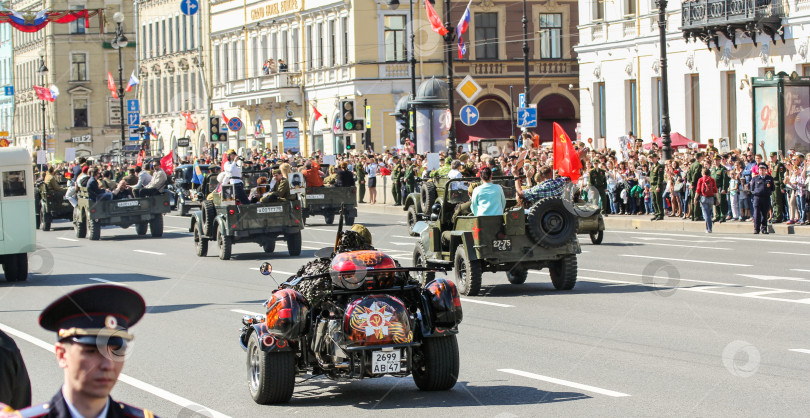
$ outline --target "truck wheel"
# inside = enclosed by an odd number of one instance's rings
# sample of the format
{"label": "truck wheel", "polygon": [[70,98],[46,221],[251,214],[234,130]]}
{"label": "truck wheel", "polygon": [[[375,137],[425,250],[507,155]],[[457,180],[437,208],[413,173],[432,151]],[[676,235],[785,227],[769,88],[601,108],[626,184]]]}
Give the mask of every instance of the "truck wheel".
{"label": "truck wheel", "polygon": [[420,200],[423,208],[427,210],[432,206],[438,196],[436,186],[433,182],[425,182],[422,187],[420,191]]}
{"label": "truck wheel", "polygon": [[150,220],[149,225],[150,230],[152,237],[157,238],[162,237],[163,234],[164,220],[162,215],[159,215]]}
{"label": "truck wheel", "polygon": [[355,221],[355,216],[347,215],[345,218],[345,223],[350,226],[354,225]]}
{"label": "truck wheel", "polygon": [[35,229],[39,229],[41,224],[40,214],[38,210],[35,217]]}
{"label": "truck wheel", "polygon": [[[427,261],[426,252],[423,248],[423,245],[420,243],[416,243],[413,254],[413,266],[426,268],[430,266]],[[430,282],[434,280],[435,276],[435,272],[417,272],[417,278],[423,286]]]}
{"label": "truck wheel", "polygon": [[207,256],[208,248],[208,240],[203,237],[201,232],[199,223],[195,223],[193,230],[193,236],[195,245],[196,255],[199,257],[203,257]]}
{"label": "truck wheel", "polygon": [[526,218],[526,229],[530,239],[535,243],[545,248],[553,248],[562,246],[569,242],[576,234],[578,222],[578,218],[566,207],[562,197],[556,196],[544,198],[532,206]]}
{"label": "truck wheel", "polygon": [[324,215],[325,222],[327,225],[331,225],[334,224],[335,215],[334,213],[331,213]]}
{"label": "truck wheel", "polygon": [[302,240],[301,231],[295,233],[286,235],[287,246],[288,248],[288,252],[290,256],[299,256],[301,252]]}
{"label": "truck wheel", "polygon": [[590,238],[592,242],[592,244],[597,245],[601,244],[603,239],[603,231],[596,231],[590,233]]}
{"label": "truck wheel", "polygon": [[17,272],[16,281],[26,281],[28,277],[28,253],[20,253],[16,255],[16,264]]}
{"label": "truck wheel", "polygon": [[2,266],[5,277],[8,282],[16,282],[18,275],[18,267],[16,259],[16,255],[7,255],[5,258],[6,261],[2,263]]}
{"label": "truck wheel", "polygon": [[148,226],[148,222],[141,222],[135,224],[135,230],[137,235],[141,236],[146,234],[147,232]]}
{"label": "truck wheel", "polygon": [[558,290],[570,290],[574,288],[577,278],[577,259],[576,255],[567,255],[562,259],[554,262],[549,267],[549,271],[553,285]]}
{"label": "truck wheel", "polygon": [[214,221],[216,217],[216,209],[212,201],[204,200],[202,206],[202,221],[204,225],[203,231],[207,236],[211,236],[215,235],[213,230],[214,226]]}
{"label": "truck wheel", "polygon": [[89,237],[87,237],[91,240],[100,240],[101,226],[98,222],[91,219],[88,219],[87,224],[88,222],[88,227]]}
{"label": "truck wheel", "polygon": [[476,296],[480,290],[482,279],[482,268],[479,260],[471,261],[461,245],[456,250],[454,259],[455,283],[458,289],[459,293],[465,296]]}
{"label": "truck wheel", "polygon": [[77,238],[85,238],[87,231],[87,222],[85,217],[81,210],[76,209],[74,212],[74,227]]}
{"label": "truck wheel", "polygon": [[251,395],[256,403],[265,405],[288,402],[292,396],[295,384],[295,355],[292,351],[276,352],[266,352],[262,350],[257,334],[253,332],[248,343],[247,358],[247,376]]}
{"label": "truck wheel", "polygon": [[51,228],[52,218],[51,214],[46,211],[44,205],[41,209],[40,220],[41,221],[40,226],[42,231],[49,231]]}
{"label": "truck wheel", "polygon": [[187,215],[188,211],[188,209],[184,202],[185,201],[181,201],[177,203],[177,209],[179,213],[180,216],[184,216]]}
{"label": "truck wheel", "polygon": [[521,284],[525,283],[529,271],[520,267],[514,267],[511,271],[507,271],[507,278],[511,284]]}
{"label": "truck wheel", "polygon": [[265,253],[271,254],[274,252],[276,241],[274,237],[273,239],[269,239],[265,240],[262,244],[262,247]]}
{"label": "truck wheel", "polygon": [[231,256],[232,246],[232,242],[230,237],[222,235],[221,231],[219,229],[217,232],[217,241],[219,249],[219,259],[224,260],[229,260]]}
{"label": "truck wheel", "polygon": [[417,216],[415,206],[410,206],[407,211],[407,218],[408,232],[410,236],[418,236],[413,230],[414,225],[417,221]]}
{"label": "truck wheel", "polygon": [[443,337],[425,338],[415,357],[415,366],[413,370],[413,380],[420,390],[427,391],[449,390],[457,383],[460,363],[457,339],[455,334]]}

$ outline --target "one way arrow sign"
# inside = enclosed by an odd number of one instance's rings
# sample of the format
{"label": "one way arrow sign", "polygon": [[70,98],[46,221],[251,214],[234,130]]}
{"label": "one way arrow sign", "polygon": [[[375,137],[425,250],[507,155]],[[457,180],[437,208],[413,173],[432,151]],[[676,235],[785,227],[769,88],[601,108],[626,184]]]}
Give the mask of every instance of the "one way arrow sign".
{"label": "one way arrow sign", "polygon": [[198,0],[182,0],[180,4],[182,13],[189,16],[196,14],[199,8]]}

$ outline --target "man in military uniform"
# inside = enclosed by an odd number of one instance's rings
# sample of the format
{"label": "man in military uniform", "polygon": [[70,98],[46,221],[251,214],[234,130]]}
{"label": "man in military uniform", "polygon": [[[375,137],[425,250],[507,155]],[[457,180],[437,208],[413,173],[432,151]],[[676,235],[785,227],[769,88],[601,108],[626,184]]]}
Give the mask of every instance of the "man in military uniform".
{"label": "man in military uniform", "polygon": [[703,153],[699,151],[696,155],[696,160],[690,166],[687,172],[686,179],[689,184],[691,193],[690,196],[690,204],[692,208],[691,217],[692,221],[703,221],[701,210],[697,199],[699,197],[696,192],[698,180],[702,177],[702,165]]}
{"label": "man in military uniform", "polygon": [[654,212],[654,217],[650,220],[655,221],[664,219],[663,200],[663,194],[665,186],[664,173],[664,169],[663,165],[659,163],[659,155],[653,152],[650,156],[650,180],[651,196]]}
{"label": "man in military uniform", "polygon": [[357,184],[359,196],[358,197],[358,203],[365,203],[364,201],[366,185],[366,178],[367,174],[364,167],[364,158],[357,160],[353,167],[358,181]]}
{"label": "man in military uniform", "polygon": [[722,165],[722,157],[718,155],[714,157],[714,164],[711,170],[711,176],[715,181],[719,196],[719,205],[714,206],[716,213],[713,222],[725,222],[725,219],[728,208],[728,192],[730,181],[726,168]]}
{"label": "man in military uniform", "polygon": [[407,190],[407,194],[414,193],[416,190],[416,180],[418,167],[416,166],[413,158],[408,159],[410,160],[406,160],[406,167],[404,177],[404,183]]}
{"label": "man in military uniform", "polygon": [[78,289],[58,299],[42,311],[38,322],[44,329],[58,333],[58,341],[55,345],[55,352],[58,365],[64,370],[64,382],[61,388],[49,402],[27,408],[16,413],[23,417],[75,418],[80,417],[154,417],[153,412],[117,402],[109,396],[116,383],[124,365],[127,344],[134,338],[128,328],[138,322],[145,312],[145,302],[139,294],[126,287],[111,285],[97,285]]}
{"label": "man in military uniform", "polygon": [[767,170],[767,166],[764,162],[759,164],[759,174],[752,177],[750,188],[753,200],[754,234],[759,234],[760,230],[764,234],[768,234],[768,212],[770,208],[770,199],[775,189],[775,180],[770,175],[766,174]]}
{"label": "man in military uniform", "polygon": [[446,157],[444,161],[444,165],[443,165],[432,173],[431,172],[431,177],[446,177],[452,168],[451,169],[452,158],[450,157]]}
{"label": "man in military uniform", "polygon": [[279,201],[285,201],[290,200],[291,196],[289,183],[287,179],[283,177],[280,169],[274,169],[272,172],[275,183],[271,191],[265,194],[260,200],[261,203],[269,203]]}
{"label": "man in military uniform", "polygon": [[609,209],[608,208],[609,202],[606,194],[607,188],[607,184],[606,173],[601,163],[589,171],[589,184],[595,188],[598,192],[600,197],[601,212],[603,216],[608,216]]}
{"label": "man in military uniform", "polygon": [[403,168],[398,157],[394,155],[393,159],[393,167],[391,172],[392,184],[392,194],[394,198],[394,202],[393,206],[401,206],[401,192],[402,186]]}
{"label": "man in military uniform", "polygon": [[47,172],[44,178],[44,182],[46,186],[49,191],[59,191],[63,189],[59,184],[54,174],[55,170],[53,166],[49,166],[47,169]]}
{"label": "man in military uniform", "polygon": [[780,223],[784,221],[785,186],[785,180],[786,168],[778,159],[778,154],[775,152],[771,152],[770,156],[771,160],[771,172],[774,188],[772,192],[773,212],[772,216],[773,220],[773,223]]}

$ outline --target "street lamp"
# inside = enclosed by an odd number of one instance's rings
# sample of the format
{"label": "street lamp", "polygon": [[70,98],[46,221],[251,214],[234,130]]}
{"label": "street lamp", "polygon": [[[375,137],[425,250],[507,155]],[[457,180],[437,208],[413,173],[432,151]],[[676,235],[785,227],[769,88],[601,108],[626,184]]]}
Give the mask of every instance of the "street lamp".
{"label": "street lamp", "polygon": [[[415,71],[416,67],[415,50],[415,35],[413,11],[413,4],[414,0],[409,0],[410,36],[410,41],[411,51],[410,62],[411,92],[410,100],[414,100],[416,96],[416,84]],[[392,10],[397,10],[400,4],[399,0],[388,0],[388,7]],[[416,130],[415,126],[410,126],[413,134],[413,144],[416,144]],[[408,107],[409,111],[413,111],[412,104],[409,103]],[[410,125],[410,116],[408,119]]]}
{"label": "street lamp", "polygon": [[524,80],[524,90],[525,104],[527,107],[531,100],[529,93],[530,88],[529,85],[529,59],[528,52],[529,54],[528,39],[528,31],[527,24],[528,22],[526,14],[526,0],[523,0],[523,15],[522,19],[523,35],[523,41],[522,48],[523,52]]}
{"label": "street lamp", "polygon": [[[46,80],[48,69],[45,63],[46,50],[43,48],[38,51],[40,59],[40,67],[38,71],[41,77],[41,83],[44,89],[47,83]],[[45,99],[41,99],[42,121],[42,136],[40,144],[40,149],[46,149],[46,115],[45,111],[46,107]]]}
{"label": "street lamp", "polygon": [[121,128],[121,132],[120,147],[118,151],[119,158],[125,143],[126,126],[125,121],[124,96],[123,75],[123,67],[122,48],[126,47],[129,41],[123,33],[123,23],[125,18],[124,14],[120,12],[116,12],[113,17],[113,19],[117,26],[115,37],[111,43],[112,48],[117,49],[119,61],[118,72],[119,83],[118,88]]}
{"label": "street lamp", "polygon": [[667,74],[666,41],[666,29],[667,19],[666,14],[667,0],[655,0],[658,7],[658,20],[659,31],[660,53],[661,93],[661,124],[662,146],[662,159],[666,161],[670,159],[672,155],[670,132],[670,121],[668,97],[668,78]]}
{"label": "street lamp", "polygon": [[448,124],[449,130],[447,142],[448,144],[448,155],[451,159],[455,159],[457,150],[454,116],[455,115],[454,106],[453,59],[453,49],[452,45],[454,40],[455,28],[450,19],[450,8],[451,4],[450,0],[444,0],[445,27],[448,32],[444,36],[447,65],[448,104],[449,116],[451,119]]}

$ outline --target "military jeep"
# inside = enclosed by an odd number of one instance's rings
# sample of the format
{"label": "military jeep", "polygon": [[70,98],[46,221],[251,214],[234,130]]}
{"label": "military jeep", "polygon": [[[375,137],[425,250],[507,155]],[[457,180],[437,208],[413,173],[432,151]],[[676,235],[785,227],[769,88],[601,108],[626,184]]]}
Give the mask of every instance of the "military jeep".
{"label": "military jeep", "polygon": [[[73,207],[69,201],[64,199],[67,190],[64,187],[61,191],[54,191],[48,190],[44,182],[37,182],[35,195],[37,212],[36,216],[37,222],[37,226],[43,231],[49,231],[53,220],[61,219],[68,220],[72,220],[73,216]],[[67,184],[59,184],[63,187]]]}
{"label": "military jeep", "polygon": [[[456,286],[463,295],[474,296],[480,291],[483,272],[506,272],[510,284],[523,284],[526,280],[529,269],[548,268],[555,288],[559,290],[570,290],[575,286],[577,275],[577,256],[581,251],[576,235],[578,218],[561,196],[542,199],[528,210],[516,206],[513,182],[510,189],[502,185],[507,197],[506,214],[490,216],[476,216],[453,213],[450,208],[464,201],[453,198],[451,187],[445,187],[444,202],[432,205],[430,222],[418,222],[413,229],[421,235],[413,254],[414,266],[446,266],[454,270]],[[427,283],[433,279],[431,272],[424,272],[418,278]],[[475,177],[450,181],[476,181]]]}
{"label": "military jeep", "polygon": [[[215,241],[218,246],[220,260],[231,259],[232,247],[237,242],[251,242],[258,243],[266,253],[273,253],[277,239],[286,240],[289,256],[297,256],[301,254],[302,237],[301,232],[304,227],[301,202],[295,193],[292,200],[266,203],[237,204],[234,198],[233,186],[224,186],[218,191],[214,185],[215,178],[206,185],[211,188],[213,199],[203,201],[201,210],[191,212],[191,221],[189,231],[193,233],[196,254],[200,257],[207,257],[209,241]],[[255,184],[259,177],[269,177],[269,171],[257,170],[242,173],[242,179],[245,183],[246,194]]]}
{"label": "military jeep", "polygon": [[99,240],[102,226],[109,225],[118,226],[125,229],[134,224],[137,235],[145,235],[148,227],[153,237],[161,237],[163,233],[163,215],[170,212],[170,194],[166,192],[148,197],[116,200],[93,201],[89,199],[86,188],[81,186],[77,194],[78,204],[73,211],[73,221],[77,239],[87,237],[91,240]]}
{"label": "military jeep", "polygon": [[577,234],[588,234],[593,244],[598,245],[602,243],[605,226],[603,216],[600,212],[600,207],[590,203],[578,203],[574,205],[576,209],[575,211],[579,217],[577,232]]}
{"label": "military jeep", "polygon": [[304,198],[303,213],[305,221],[309,216],[323,215],[326,224],[331,225],[334,223],[335,217],[340,211],[342,205],[344,205],[344,210],[345,222],[349,225],[353,225],[357,214],[357,189],[355,186],[349,187],[337,187],[333,186],[311,187],[307,186]]}
{"label": "military jeep", "polygon": [[[202,190],[202,185],[196,188],[192,181],[194,174],[195,166],[192,164],[184,164],[175,168],[173,176],[172,192],[174,195],[174,208],[178,211],[180,216],[186,216],[190,210],[200,208],[205,196]],[[209,170],[209,165],[199,165],[200,170],[204,179]]]}

